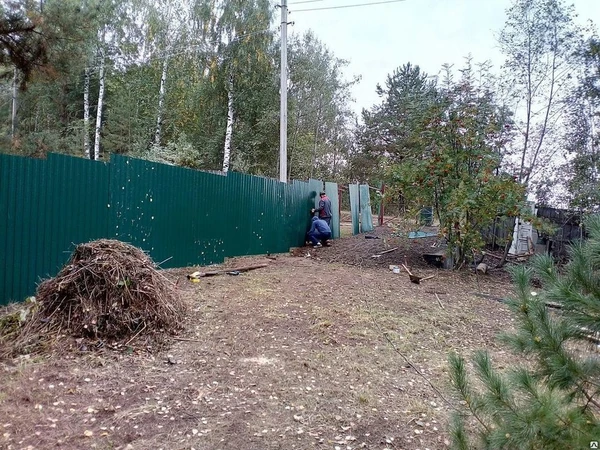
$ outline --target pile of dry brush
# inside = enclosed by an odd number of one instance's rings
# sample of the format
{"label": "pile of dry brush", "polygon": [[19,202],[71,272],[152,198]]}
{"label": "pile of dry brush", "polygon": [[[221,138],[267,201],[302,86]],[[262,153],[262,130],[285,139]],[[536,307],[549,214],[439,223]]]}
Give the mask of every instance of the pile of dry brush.
{"label": "pile of dry brush", "polygon": [[97,240],[77,246],[70,259],[55,278],[43,281],[38,287],[36,299],[36,309],[24,324],[18,337],[12,344],[12,351],[36,351],[65,336],[114,345],[118,343],[125,344],[143,337],[155,339],[179,329],[185,310],[184,305],[177,294],[174,284],[162,275],[150,257],[138,248],[116,240]]}

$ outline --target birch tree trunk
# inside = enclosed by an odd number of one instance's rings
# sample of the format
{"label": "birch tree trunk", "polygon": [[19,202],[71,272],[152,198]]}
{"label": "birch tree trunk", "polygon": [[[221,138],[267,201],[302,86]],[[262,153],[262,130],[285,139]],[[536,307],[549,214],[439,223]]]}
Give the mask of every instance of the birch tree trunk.
{"label": "birch tree trunk", "polygon": [[230,75],[228,82],[228,107],[227,122],[225,140],[224,148],[223,165],[222,171],[226,173],[229,169],[230,164],[231,146],[233,130],[234,115],[233,92],[234,87],[233,84],[233,75]]}
{"label": "birch tree trunk", "polygon": [[83,138],[84,154],[87,159],[91,159],[90,148],[90,137],[89,133],[90,127],[89,99],[90,89],[90,71],[89,67],[86,67],[84,77],[84,108],[83,131]]}
{"label": "birch tree trunk", "polygon": [[17,99],[18,89],[18,72],[16,66],[14,69],[12,91],[12,100],[11,123],[11,138],[14,142],[16,136],[17,120],[17,103],[18,97]]}
{"label": "birch tree trunk", "polygon": [[105,88],[105,67],[104,50],[101,46],[100,51],[100,57],[99,80],[99,89],[97,110],[96,119],[95,133],[94,152],[94,158],[92,159],[98,160],[100,157],[100,139],[102,120],[102,116],[103,104]]}
{"label": "birch tree trunk", "polygon": [[[155,134],[154,139],[154,144],[159,146],[161,142],[163,117],[164,101],[166,89],[166,83],[168,68],[168,56],[166,56],[163,62],[162,72],[161,77],[160,83],[158,104],[157,119]],[[171,49],[168,48],[167,47],[167,55]]]}

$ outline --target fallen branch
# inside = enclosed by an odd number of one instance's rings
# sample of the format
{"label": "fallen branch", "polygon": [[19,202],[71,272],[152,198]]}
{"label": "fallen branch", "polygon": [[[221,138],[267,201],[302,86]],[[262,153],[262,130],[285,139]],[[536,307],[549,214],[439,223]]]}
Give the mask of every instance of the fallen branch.
{"label": "fallen branch", "polygon": [[178,337],[173,337],[173,339],[178,341],[193,342],[205,342],[197,339],[194,339]]}
{"label": "fallen branch", "polygon": [[394,251],[398,249],[398,247],[396,247],[394,248],[380,252],[379,252],[371,257],[375,257],[383,255]]}
{"label": "fallen branch", "polygon": [[435,275],[432,275],[424,277],[420,278],[422,277],[416,277],[421,279],[419,280],[422,281],[430,279],[435,277]]}
{"label": "fallen branch", "polygon": [[435,293],[435,296],[439,305],[442,308],[440,309],[445,309],[437,293]]}
{"label": "fallen branch", "polygon": [[476,296],[491,299],[497,301],[501,303],[508,303],[508,300],[503,298],[487,294],[476,292],[471,293]]}
{"label": "fallen branch", "polygon": [[146,324],[145,322],[143,328],[138,331],[135,335],[124,344],[126,346],[132,342],[136,337],[146,329]]}
{"label": "fallen branch", "polygon": [[[527,253],[523,255],[507,255],[506,259],[510,262],[514,262],[509,260],[511,259],[516,259],[520,258],[524,256],[528,256],[532,255],[529,253]],[[486,252],[482,252],[484,256],[488,256],[501,260],[504,258],[493,253],[485,251]]]}
{"label": "fallen branch", "polygon": [[220,270],[203,272],[194,272],[194,278],[206,277],[219,275],[226,274],[230,272],[244,272],[256,269],[267,267],[270,265],[264,263],[255,265],[239,267],[235,268],[224,269]]}
{"label": "fallen branch", "polygon": [[552,302],[545,302],[545,306],[551,308],[556,309],[560,309],[564,308],[560,304]]}
{"label": "fallen branch", "polygon": [[489,256],[500,260],[504,259],[500,256],[498,256],[490,252],[481,252],[485,255],[483,256]]}
{"label": "fallen branch", "polygon": [[596,344],[600,344],[600,336],[599,336],[591,330],[585,327],[578,327],[578,330],[582,332],[582,337]]}

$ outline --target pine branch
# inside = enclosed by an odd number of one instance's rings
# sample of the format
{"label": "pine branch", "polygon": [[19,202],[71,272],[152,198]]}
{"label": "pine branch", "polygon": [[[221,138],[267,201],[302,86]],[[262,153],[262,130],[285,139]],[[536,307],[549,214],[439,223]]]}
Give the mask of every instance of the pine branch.
{"label": "pine branch", "polygon": [[479,412],[482,407],[482,403],[478,395],[471,388],[468,379],[464,358],[461,357],[455,354],[451,354],[449,357],[451,382],[466,403],[468,409],[485,431],[489,433],[491,429]]}

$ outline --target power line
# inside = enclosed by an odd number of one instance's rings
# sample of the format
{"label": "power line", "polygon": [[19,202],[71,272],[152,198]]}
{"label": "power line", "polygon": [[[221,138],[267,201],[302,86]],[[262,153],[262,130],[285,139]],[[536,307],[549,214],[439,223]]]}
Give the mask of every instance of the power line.
{"label": "power line", "polygon": [[407,0],[387,0],[383,1],[374,2],[348,5],[335,6],[327,7],[313,8],[294,10],[291,12],[296,13],[301,12],[318,11],[327,10],[340,9],[358,7],[385,4],[403,2]]}
{"label": "power line", "polygon": [[304,1],[300,1],[289,3],[288,5],[302,4],[307,3],[311,3],[323,1],[324,0],[302,0]]}

